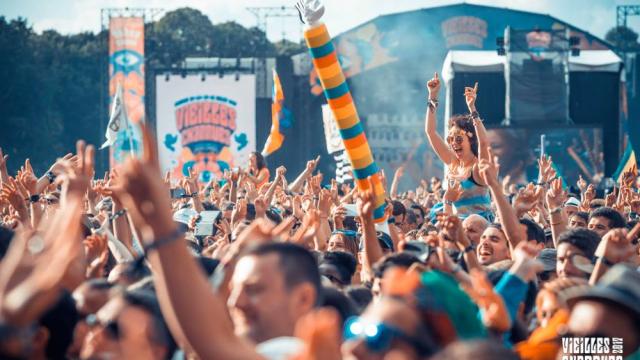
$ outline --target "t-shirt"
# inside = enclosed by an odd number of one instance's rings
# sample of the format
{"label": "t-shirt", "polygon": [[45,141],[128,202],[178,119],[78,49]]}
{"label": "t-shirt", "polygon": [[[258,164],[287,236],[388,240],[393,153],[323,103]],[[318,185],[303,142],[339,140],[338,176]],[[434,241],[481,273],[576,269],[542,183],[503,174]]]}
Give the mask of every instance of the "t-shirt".
{"label": "t-shirt", "polygon": [[259,354],[270,360],[288,360],[294,355],[299,354],[303,349],[304,343],[299,339],[295,337],[278,337],[263,342],[257,345],[256,350]]}

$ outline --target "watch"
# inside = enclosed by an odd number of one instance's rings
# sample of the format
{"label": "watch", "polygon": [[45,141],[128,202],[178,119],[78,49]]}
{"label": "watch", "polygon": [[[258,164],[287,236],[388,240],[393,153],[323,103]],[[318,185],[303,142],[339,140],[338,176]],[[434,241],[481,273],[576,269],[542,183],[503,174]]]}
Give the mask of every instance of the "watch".
{"label": "watch", "polygon": [[50,184],[54,183],[56,176],[52,171],[48,171],[46,174],[46,176]]}
{"label": "watch", "polygon": [[37,202],[41,199],[41,195],[39,194],[34,194],[29,197],[29,201],[32,203],[36,203]]}

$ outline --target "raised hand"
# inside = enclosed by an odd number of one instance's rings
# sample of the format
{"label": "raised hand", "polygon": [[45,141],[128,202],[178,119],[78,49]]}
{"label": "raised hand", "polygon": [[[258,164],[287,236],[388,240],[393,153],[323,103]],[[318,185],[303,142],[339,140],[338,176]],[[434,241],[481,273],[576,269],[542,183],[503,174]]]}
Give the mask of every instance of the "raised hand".
{"label": "raised hand", "polygon": [[515,210],[518,214],[522,214],[529,211],[534,208],[541,197],[543,193],[544,189],[540,186],[536,186],[532,183],[530,183],[524,188],[519,190],[514,199],[513,205]]}
{"label": "raised hand", "polygon": [[[512,255],[513,265],[509,271],[517,275],[526,282],[533,280],[538,272],[542,271],[543,265],[536,257],[538,253],[538,249],[533,245],[525,241],[521,241],[516,247]],[[521,226],[522,231],[526,231],[524,226]]]}
{"label": "raised hand", "polygon": [[583,195],[583,199],[582,204],[583,211],[589,211],[591,202],[595,198],[596,194],[595,186],[591,183],[587,188]]}
{"label": "raised hand", "polygon": [[295,7],[299,13],[299,17],[301,22],[310,26],[314,26],[320,20],[324,13],[325,9],[323,4],[318,0],[299,0],[295,5]]}
{"label": "raised hand", "polygon": [[29,159],[25,159],[25,164],[18,173],[17,179],[19,183],[23,185],[30,194],[36,194],[37,184],[38,180],[34,172]]}
{"label": "raised hand", "polygon": [[449,202],[453,203],[459,200],[463,192],[462,186],[461,186],[460,182],[456,181],[454,181],[452,185],[448,187],[444,194],[443,199],[445,202]]}
{"label": "raised hand", "polygon": [[476,109],[475,104],[477,96],[478,85],[477,81],[472,89],[472,87],[465,87],[464,94],[466,103],[470,112],[472,113],[477,110]]}
{"label": "raised hand", "polygon": [[494,289],[492,284],[489,280],[484,272],[473,268],[470,273],[471,279],[470,285],[467,283],[460,283],[465,291],[471,298],[482,310],[482,319],[485,326],[498,332],[505,332],[509,330],[511,326],[511,320],[503,299]]}
{"label": "raised hand", "polygon": [[301,353],[291,358],[294,360],[338,360],[342,359],[341,350],[341,336],[340,319],[338,313],[334,310],[330,308],[321,308],[310,313],[301,318],[296,324],[295,331],[295,336],[300,339],[305,343],[304,347]]}
{"label": "raised hand", "polygon": [[66,199],[70,196],[84,196],[91,183],[92,178],[94,174],[94,162],[95,148],[91,145],[86,145],[84,141],[80,140],[76,144],[76,149],[75,162],[70,159],[56,162],[59,166],[61,173],[56,182],[62,185],[62,199]]}
{"label": "raised hand", "polygon": [[485,159],[481,159],[479,162],[478,167],[480,175],[486,184],[491,187],[500,185],[498,181],[498,170],[496,164],[492,161]]}
{"label": "raised hand", "polygon": [[109,257],[109,250],[107,244],[107,239],[106,235],[92,234],[83,241],[87,265],[86,274],[87,278],[97,278],[102,276]]}
{"label": "raised hand", "polygon": [[432,99],[437,99],[441,85],[441,83],[437,72],[434,72],[434,77],[427,82],[427,87],[429,94],[429,98]]}
{"label": "raised hand", "polygon": [[330,191],[326,189],[322,189],[319,194],[318,209],[320,212],[321,216],[325,217],[325,218],[329,216],[331,211],[331,205],[333,201],[331,196],[331,192]]}
{"label": "raised hand", "polygon": [[546,194],[546,202],[549,210],[557,208],[562,207],[566,199],[567,195],[562,186],[562,178],[556,178],[550,182],[550,187]]}
{"label": "raised hand", "polygon": [[636,256],[636,250],[627,236],[627,229],[612,229],[604,235],[597,248],[595,254],[598,257],[603,257],[607,260],[613,263],[618,263],[627,261]]}
{"label": "raised hand", "polygon": [[357,194],[356,208],[358,215],[363,221],[373,221],[373,212],[375,208],[375,195],[373,191],[373,184],[370,183],[369,189],[365,190],[359,190]]}
{"label": "raised hand", "polygon": [[283,178],[286,173],[286,168],[283,166],[279,166],[276,170],[276,177],[279,178]]}
{"label": "raised hand", "polygon": [[578,188],[581,192],[585,192],[587,189],[588,185],[587,183],[582,176],[583,175],[579,175],[579,179],[576,184]]}

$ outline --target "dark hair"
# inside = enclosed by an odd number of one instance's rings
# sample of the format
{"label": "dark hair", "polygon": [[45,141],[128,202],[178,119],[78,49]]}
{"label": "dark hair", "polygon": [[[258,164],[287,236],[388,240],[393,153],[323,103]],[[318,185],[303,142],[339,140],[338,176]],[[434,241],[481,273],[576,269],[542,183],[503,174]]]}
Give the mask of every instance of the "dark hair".
{"label": "dark hair", "polygon": [[9,248],[14,235],[14,231],[4,226],[0,226],[0,260],[2,260],[6,254]]}
{"label": "dark hair", "polygon": [[424,219],[426,215],[425,211],[424,210],[420,205],[414,204],[409,207],[412,209],[414,209],[419,211],[421,215],[422,219]]}
{"label": "dark hair", "polygon": [[385,271],[393,267],[402,267],[408,269],[412,264],[421,262],[416,256],[405,252],[400,252],[386,255],[375,263],[373,267],[374,276],[381,279]]}
{"label": "dark hair", "polygon": [[322,295],[320,274],[317,263],[311,252],[301,246],[290,243],[271,242],[258,245],[245,252],[242,256],[261,256],[275,254],[279,257],[279,265],[284,277],[285,285],[287,289],[291,289],[303,283],[310,283],[314,288],[316,292],[316,304],[320,304]]}
{"label": "dark hair", "polygon": [[364,286],[360,285],[358,286],[350,286],[344,289],[344,291],[349,298],[356,304],[359,314],[366,308],[373,299],[373,295],[370,289]]}
{"label": "dark hair", "polygon": [[559,235],[557,242],[558,246],[563,243],[568,243],[574,246],[584,253],[588,258],[593,259],[597,247],[600,241],[600,236],[594,231],[583,228],[574,228],[566,231]]}
{"label": "dark hair", "polygon": [[573,216],[577,216],[584,220],[586,222],[590,221],[589,220],[589,214],[587,212],[579,211],[571,215]]}
{"label": "dark hair", "polygon": [[255,152],[255,151],[250,154],[257,156],[256,157],[256,166],[258,170],[261,170],[267,166],[266,163],[266,161],[264,157],[260,152]]}
{"label": "dark hair", "polygon": [[137,289],[135,290],[129,290],[123,293],[123,298],[129,305],[141,308],[150,314],[154,321],[154,324],[152,338],[153,342],[159,345],[165,346],[167,349],[166,359],[171,359],[177,348],[177,344],[173,338],[163,317],[157,297],[155,293],[148,290]]}
{"label": "dark hair", "polygon": [[73,340],[75,326],[79,319],[79,315],[76,309],[75,302],[71,296],[67,291],[63,291],[59,299],[39,320],[39,324],[47,329],[49,333],[49,337],[45,350],[46,358],[51,359],[65,359],[67,351]]}
{"label": "dark hair", "polygon": [[276,224],[280,224],[282,221],[282,216],[275,210],[274,209],[276,208],[271,207],[266,210],[265,215],[267,218]]}
{"label": "dark hair", "polygon": [[206,211],[220,211],[220,210],[213,202],[209,201],[203,201],[202,204],[203,209]]}
{"label": "dark hair", "polygon": [[123,277],[124,276],[132,283],[136,282],[146,277],[151,275],[151,272],[148,266],[144,263],[145,257],[140,257],[135,260],[124,264],[125,268],[122,273]]}
{"label": "dark hair", "polygon": [[392,215],[394,216],[405,215],[406,213],[406,208],[400,201],[394,200],[391,202],[392,206]]}
{"label": "dark hair", "polygon": [[537,223],[529,219],[524,218],[519,220],[521,224],[525,225],[527,229],[527,240],[534,240],[538,243],[544,244],[546,239],[544,231]]}
{"label": "dark hair", "polygon": [[416,214],[411,211],[407,211],[405,217],[405,223],[410,224],[417,224],[417,218]]}
{"label": "dark hair", "polygon": [[[525,318],[533,309],[535,304],[535,300],[537,295],[537,287],[535,281],[531,281],[527,283],[527,291],[524,300],[524,312]],[[504,269],[489,271],[487,275],[488,278],[494,286],[496,286],[508,270]]]}
{"label": "dark hair", "polygon": [[207,276],[211,276],[214,272],[217,267],[220,263],[220,260],[201,256],[200,255],[197,259],[201,267]]}
{"label": "dark hair", "polygon": [[320,262],[321,264],[325,263],[330,264],[336,267],[341,277],[340,281],[344,284],[350,284],[352,278],[355,273],[357,265],[357,259],[351,254],[346,252],[340,251],[329,251],[324,253]]}
{"label": "dark hair", "polygon": [[591,212],[589,219],[590,220],[595,217],[603,217],[609,220],[610,228],[623,228],[626,226],[626,222],[623,216],[616,210],[610,207],[600,207]]}
{"label": "dark hair", "polygon": [[323,287],[322,291],[323,293],[323,300],[321,304],[322,307],[327,307],[332,308],[336,310],[340,316],[341,320],[341,329],[343,326],[345,321],[349,318],[358,314],[358,310],[356,304],[346,295],[341,291],[333,287],[329,286],[327,287]]}
{"label": "dark hair", "polygon": [[473,119],[468,115],[452,115],[449,120],[449,130],[453,127],[457,127],[461,129],[466,132],[473,134],[472,136],[468,137],[472,153],[477,157],[478,155],[478,142],[475,131],[475,128],[473,124]]}

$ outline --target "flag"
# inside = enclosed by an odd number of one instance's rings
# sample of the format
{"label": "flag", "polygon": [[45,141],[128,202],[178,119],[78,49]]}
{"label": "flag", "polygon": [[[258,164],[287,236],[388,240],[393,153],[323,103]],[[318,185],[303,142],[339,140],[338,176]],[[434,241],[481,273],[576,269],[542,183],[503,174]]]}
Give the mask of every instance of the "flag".
{"label": "flag", "polygon": [[107,139],[100,149],[103,149],[114,145],[120,132],[126,132],[129,123],[124,102],[123,90],[121,84],[118,84],[114,97],[111,110],[109,123],[108,124],[105,135],[106,139]]}
{"label": "flag", "polygon": [[625,151],[617,169],[613,176],[613,177],[619,185],[622,179],[623,174],[631,169],[636,163],[636,158],[630,140],[626,145]]}
{"label": "flag", "polygon": [[282,129],[291,127],[291,113],[283,106],[284,99],[284,95],[278,75],[274,67],[273,72],[272,110],[272,124],[269,135],[265,143],[262,153],[263,156],[268,156],[276,151],[281,147],[285,137],[282,131]]}

